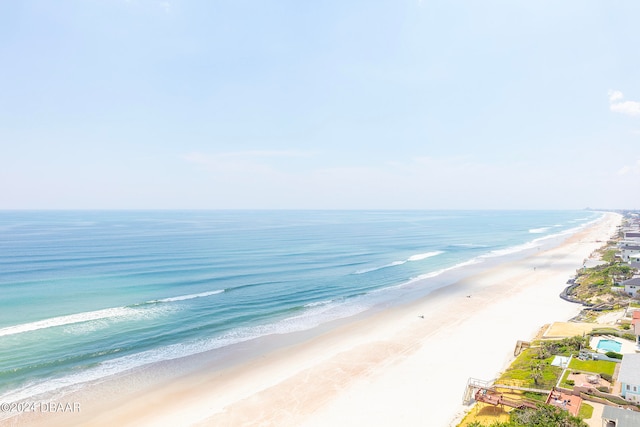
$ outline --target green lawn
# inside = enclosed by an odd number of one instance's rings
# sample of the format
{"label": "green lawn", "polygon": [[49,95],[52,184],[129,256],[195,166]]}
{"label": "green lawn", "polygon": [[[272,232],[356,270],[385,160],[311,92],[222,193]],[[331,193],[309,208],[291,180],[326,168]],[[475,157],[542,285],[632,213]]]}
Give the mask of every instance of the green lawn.
{"label": "green lawn", "polygon": [[578,415],[581,419],[589,419],[592,417],[594,409],[593,407],[583,402],[581,406],[580,407]]}
{"label": "green lawn", "polygon": [[573,358],[569,365],[569,369],[576,371],[595,373],[602,373],[610,375],[613,375],[616,366],[616,362],[604,361],[593,361],[589,360],[585,361]]}
{"label": "green lawn", "polygon": [[571,372],[577,371],[601,374],[607,374],[612,376],[615,369],[616,362],[602,361],[583,361],[574,358],[571,361],[567,370],[564,374],[560,383],[561,387],[572,389],[573,385],[566,384],[566,381]]}
{"label": "green lawn", "polygon": [[568,377],[571,372],[570,370],[566,370],[564,374],[560,383],[560,387],[568,388],[569,389],[573,389],[574,386],[572,385],[567,384],[566,381]]}
{"label": "green lawn", "polygon": [[[534,388],[549,389],[555,385],[562,370],[561,368],[549,365],[553,360],[554,356],[548,358],[541,361],[535,358],[537,351],[536,349],[525,349],[502,375],[497,382],[511,383],[515,381],[518,386]],[[542,377],[536,385],[531,376],[531,365],[536,362],[543,362]]]}

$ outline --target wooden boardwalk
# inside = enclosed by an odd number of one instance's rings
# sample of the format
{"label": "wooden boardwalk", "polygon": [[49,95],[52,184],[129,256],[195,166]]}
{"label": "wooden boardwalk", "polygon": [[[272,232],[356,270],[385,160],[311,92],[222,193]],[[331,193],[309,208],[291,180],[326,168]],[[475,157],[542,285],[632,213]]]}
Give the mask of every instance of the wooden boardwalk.
{"label": "wooden boardwalk", "polygon": [[474,399],[475,397],[476,402],[480,402],[490,404],[496,406],[501,405],[519,409],[529,408],[536,409],[537,407],[536,403],[525,399],[519,400],[511,399],[504,396],[504,394],[490,389],[479,389],[475,394]]}

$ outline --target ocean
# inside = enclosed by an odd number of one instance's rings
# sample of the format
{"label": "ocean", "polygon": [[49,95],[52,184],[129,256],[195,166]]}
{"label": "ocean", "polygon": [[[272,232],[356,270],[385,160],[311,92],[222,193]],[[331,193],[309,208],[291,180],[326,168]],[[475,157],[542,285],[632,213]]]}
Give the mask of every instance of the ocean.
{"label": "ocean", "polygon": [[225,348],[268,335],[304,331],[336,320],[420,298],[471,273],[526,254],[552,244],[601,217],[602,213],[587,211],[0,211],[0,401],[9,402],[56,393],[148,364]]}

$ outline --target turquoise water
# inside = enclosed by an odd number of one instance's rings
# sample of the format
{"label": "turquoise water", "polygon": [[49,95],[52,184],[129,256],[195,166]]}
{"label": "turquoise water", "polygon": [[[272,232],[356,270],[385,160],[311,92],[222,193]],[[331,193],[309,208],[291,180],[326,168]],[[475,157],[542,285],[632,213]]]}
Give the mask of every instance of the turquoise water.
{"label": "turquoise water", "polygon": [[602,339],[597,343],[597,348],[600,349],[607,351],[611,351],[615,352],[620,353],[622,348],[622,344],[621,343],[614,340]]}
{"label": "turquoise water", "polygon": [[267,335],[300,331],[403,300],[423,296],[436,287],[451,283],[463,273],[524,253],[599,217],[600,213],[581,211],[242,211],[31,212],[0,212],[0,401],[14,400],[103,377],[151,363],[217,349]]}

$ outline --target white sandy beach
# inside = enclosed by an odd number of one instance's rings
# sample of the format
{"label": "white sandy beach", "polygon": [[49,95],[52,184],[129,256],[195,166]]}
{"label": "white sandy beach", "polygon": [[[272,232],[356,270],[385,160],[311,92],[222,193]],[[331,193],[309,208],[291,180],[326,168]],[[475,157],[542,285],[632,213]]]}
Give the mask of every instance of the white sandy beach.
{"label": "white sandy beach", "polygon": [[558,296],[566,281],[590,254],[612,236],[620,222],[620,215],[608,214],[599,223],[571,237],[559,246],[495,268],[434,292],[422,300],[338,327],[311,340],[276,351],[244,364],[221,372],[205,369],[142,394],[109,399],[102,404],[83,402],[81,414],[43,415],[29,423],[104,426],[318,426],[448,426],[465,411],[461,401],[468,377],[491,380],[508,364],[517,339],[530,339],[544,324],[570,318],[580,310],[580,306],[563,301]]}

